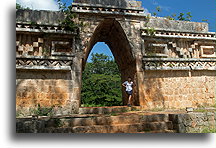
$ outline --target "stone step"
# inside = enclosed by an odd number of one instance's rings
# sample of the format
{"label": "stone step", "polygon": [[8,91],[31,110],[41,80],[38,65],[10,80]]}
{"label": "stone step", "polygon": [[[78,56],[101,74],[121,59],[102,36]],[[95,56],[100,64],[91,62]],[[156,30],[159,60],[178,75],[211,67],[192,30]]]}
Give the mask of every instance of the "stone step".
{"label": "stone step", "polygon": [[103,125],[85,126],[77,126],[69,128],[70,127],[58,128],[47,128],[45,132],[50,133],[167,133],[167,131],[172,131],[172,123],[170,122],[154,122],[150,123],[146,123],[128,124],[108,125]]}
{"label": "stone step", "polygon": [[126,115],[128,114],[124,115],[112,116],[104,116],[106,115],[100,116],[87,116],[62,118],[52,118],[46,121],[46,126],[49,127],[55,127],[57,122],[61,124],[61,126],[69,127],[80,126],[84,126],[103,125],[109,125],[128,124],[140,123],[155,122],[168,122],[169,120],[169,115],[167,114],[155,114],[151,115],[133,114]]}
{"label": "stone step", "polygon": [[144,132],[136,132],[141,134],[144,133],[177,133],[177,131],[175,130],[155,130],[157,131],[153,131],[147,132],[148,131]]}
{"label": "stone step", "polygon": [[152,133],[157,132],[162,133],[166,133],[166,130],[174,130],[173,123],[170,121],[169,114],[164,113],[158,113],[136,112],[131,112],[129,113],[123,113],[112,116],[107,114],[97,115],[92,115],[88,114],[84,115],[60,116],[56,117],[43,117],[35,118],[17,119],[17,127],[20,133],[77,133],[107,133],[105,132],[112,133]]}
{"label": "stone step", "polygon": [[129,107],[125,106],[116,106],[114,107],[83,107],[79,108],[79,114],[104,114],[119,113],[131,111],[137,111],[142,109],[142,107],[138,106]]}

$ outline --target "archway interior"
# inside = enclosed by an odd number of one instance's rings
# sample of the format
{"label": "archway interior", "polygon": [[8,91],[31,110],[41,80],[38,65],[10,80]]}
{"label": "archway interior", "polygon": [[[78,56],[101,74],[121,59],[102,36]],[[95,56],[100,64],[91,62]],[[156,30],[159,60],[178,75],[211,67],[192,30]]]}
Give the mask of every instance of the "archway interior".
{"label": "archway interior", "polygon": [[[88,58],[88,57],[92,49],[97,42],[105,42],[110,49],[113,54],[113,55],[118,66],[118,68],[121,74],[121,81],[124,82],[129,77],[131,77],[135,82],[136,78],[136,63],[132,53],[131,47],[123,29],[122,28],[119,22],[114,19],[104,19],[98,26],[95,30],[93,35],[90,40],[88,46],[85,50],[85,56],[83,62],[83,71]],[[138,105],[137,92],[136,88],[134,91],[133,102],[134,105]],[[127,105],[127,97],[123,87],[122,90],[123,103]]]}
{"label": "archway interior", "polygon": [[112,54],[112,53],[107,45],[103,42],[98,42],[93,48],[91,51],[86,64],[85,69],[82,74],[82,81],[81,106],[84,107],[102,107],[121,106],[123,105],[121,89],[121,77],[120,72]]}

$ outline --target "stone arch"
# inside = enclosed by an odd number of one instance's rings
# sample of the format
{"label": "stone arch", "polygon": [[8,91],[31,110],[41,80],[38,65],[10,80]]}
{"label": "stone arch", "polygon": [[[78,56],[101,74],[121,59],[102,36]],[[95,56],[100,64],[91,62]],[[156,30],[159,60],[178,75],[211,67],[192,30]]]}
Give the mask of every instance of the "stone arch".
{"label": "stone arch", "polygon": [[[91,51],[94,46],[97,42],[105,42],[108,46],[113,54],[114,57],[118,66],[119,70],[121,74],[121,81],[124,82],[129,77],[131,77],[135,83],[137,82],[136,69],[136,59],[133,55],[132,50],[132,48],[128,39],[120,23],[114,19],[103,19],[105,20],[101,21],[94,31],[94,32],[86,46],[84,50],[84,57],[82,61],[82,70],[84,70],[86,62]],[[138,92],[138,91],[136,86],[134,90],[133,103],[135,105],[139,105]],[[127,103],[126,96],[124,89],[123,87],[122,89],[123,103],[125,104]]]}

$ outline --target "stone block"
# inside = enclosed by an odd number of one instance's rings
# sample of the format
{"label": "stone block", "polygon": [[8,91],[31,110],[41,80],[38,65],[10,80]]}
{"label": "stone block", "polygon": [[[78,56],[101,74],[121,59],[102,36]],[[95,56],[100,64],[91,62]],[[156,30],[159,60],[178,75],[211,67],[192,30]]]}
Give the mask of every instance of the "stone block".
{"label": "stone block", "polygon": [[43,49],[44,48],[40,47],[39,48],[38,56],[42,56],[43,54]]}
{"label": "stone block", "polygon": [[19,46],[20,45],[20,41],[16,41],[16,46]]}
{"label": "stone block", "polygon": [[38,38],[38,43],[43,43],[44,42],[43,38]]}
{"label": "stone block", "polygon": [[28,50],[28,51],[33,52],[34,50],[33,46],[31,45]]}
{"label": "stone block", "polygon": [[33,47],[35,48],[39,47],[39,43],[37,42],[33,42]]}
{"label": "stone block", "polygon": [[24,47],[23,46],[19,46],[18,49],[18,51],[24,51]]}

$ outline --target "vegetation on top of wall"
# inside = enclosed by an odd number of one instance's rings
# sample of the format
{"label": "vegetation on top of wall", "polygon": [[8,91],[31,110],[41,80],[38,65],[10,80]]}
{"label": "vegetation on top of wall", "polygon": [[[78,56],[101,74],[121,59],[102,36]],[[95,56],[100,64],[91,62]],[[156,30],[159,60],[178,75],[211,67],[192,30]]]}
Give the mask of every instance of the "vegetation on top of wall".
{"label": "vegetation on top of wall", "polygon": [[39,103],[37,107],[37,108],[33,110],[32,114],[33,112],[33,115],[40,116],[51,116],[52,115],[53,107],[47,107],[49,108],[45,107],[41,107]]}
{"label": "vegetation on top of wall", "polygon": [[153,16],[158,16],[156,15],[162,11],[162,10],[160,6],[157,6],[156,9],[157,12],[153,12]]}
{"label": "vegetation on top of wall", "polygon": [[201,133],[216,133],[216,128],[206,128],[202,130]]}
{"label": "vegetation on top of wall", "polygon": [[150,15],[148,15],[146,16],[146,20],[144,26],[145,28],[146,26],[146,31],[147,35],[151,36],[155,36],[155,31],[156,33],[155,29],[155,28],[150,27],[152,28],[148,27],[148,25],[150,21]]}
{"label": "vegetation on top of wall", "polygon": [[[188,21],[190,21],[192,20],[192,17],[191,12],[186,12],[188,13],[180,13],[177,17],[177,14],[172,14],[168,16],[166,16],[167,19],[172,20]],[[157,17],[156,16],[161,12],[162,12],[162,10],[160,6],[157,6],[156,8],[156,12],[153,12],[153,16]]]}
{"label": "vegetation on top of wall", "polygon": [[25,7],[18,3],[16,3],[16,9],[20,9],[29,10],[31,9],[29,7]]}
{"label": "vegetation on top of wall", "polygon": [[61,22],[61,26],[64,27],[65,30],[68,31],[72,31],[72,32],[76,31],[81,28],[85,26],[84,23],[79,21],[77,17],[77,14],[72,12],[71,9],[72,9],[72,5],[68,6],[66,6],[66,3],[63,3],[62,0],[59,0],[57,1],[59,5],[59,10],[64,13],[65,17],[66,18],[62,21]]}
{"label": "vegetation on top of wall", "polygon": [[147,27],[146,31],[147,35],[151,36],[155,36],[155,31],[156,33],[155,28],[151,28]]}

